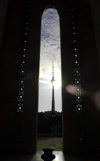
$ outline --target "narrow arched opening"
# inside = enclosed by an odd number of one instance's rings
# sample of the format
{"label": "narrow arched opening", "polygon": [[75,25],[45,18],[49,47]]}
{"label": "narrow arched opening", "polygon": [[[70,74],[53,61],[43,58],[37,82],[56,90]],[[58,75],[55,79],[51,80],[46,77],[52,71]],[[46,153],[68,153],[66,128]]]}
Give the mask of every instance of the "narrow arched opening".
{"label": "narrow arched opening", "polygon": [[60,26],[60,18],[56,9],[54,8],[48,8],[44,10],[44,11],[41,18],[41,35],[40,58],[39,79],[39,90],[38,111],[38,134],[37,149],[39,150],[45,148],[51,147],[55,149],[56,150],[62,150],[62,103],[61,76],[61,55]]}

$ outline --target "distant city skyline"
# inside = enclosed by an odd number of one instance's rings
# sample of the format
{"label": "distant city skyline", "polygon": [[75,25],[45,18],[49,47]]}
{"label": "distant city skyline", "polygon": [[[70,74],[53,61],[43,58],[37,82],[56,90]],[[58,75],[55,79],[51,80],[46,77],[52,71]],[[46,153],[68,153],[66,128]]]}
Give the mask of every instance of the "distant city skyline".
{"label": "distant city skyline", "polygon": [[54,66],[55,66],[54,70],[55,76],[55,98],[55,110],[58,111],[62,111],[61,86],[61,65],[60,40],[60,29],[59,16],[56,9],[46,9],[43,13],[41,20],[41,38],[40,57],[40,62],[39,81],[39,100],[38,104],[39,112],[46,111],[50,111],[51,109],[52,90],[51,80],[52,78],[52,62],[54,62]]}

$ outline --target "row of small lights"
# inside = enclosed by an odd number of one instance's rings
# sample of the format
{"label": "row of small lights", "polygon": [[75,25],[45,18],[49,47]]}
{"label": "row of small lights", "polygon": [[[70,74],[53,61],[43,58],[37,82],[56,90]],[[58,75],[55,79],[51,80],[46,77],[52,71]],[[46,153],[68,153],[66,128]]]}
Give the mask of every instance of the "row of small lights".
{"label": "row of small lights", "polygon": [[80,62],[79,51],[80,53],[79,46],[79,41],[78,34],[77,29],[78,31],[77,21],[76,10],[73,3],[75,2],[72,0],[70,0],[71,7],[71,11],[72,25],[72,34],[73,44],[73,48],[74,64],[74,83],[76,90],[75,97],[76,95],[76,102],[75,109],[80,112],[82,111],[82,105],[81,90],[81,77],[80,68],[80,64],[79,60]]}
{"label": "row of small lights", "polygon": [[[71,8],[72,25],[72,33],[73,37],[72,35],[73,41],[73,48],[74,64],[74,83],[76,90],[75,97],[76,97],[75,101],[76,99],[75,107],[75,111],[78,111],[79,114],[82,114],[83,108],[82,102],[81,87],[81,79],[80,64],[80,56],[79,41],[79,37],[78,33],[79,35],[78,31],[79,33],[78,26],[76,8],[74,5],[75,1],[74,0],[70,0]],[[85,141],[83,135],[84,137],[84,132],[86,131],[84,131],[82,126],[81,125],[82,121],[81,123],[81,120],[79,120],[78,125],[79,130],[78,134],[79,136],[79,142],[82,143]]]}
{"label": "row of small lights", "polygon": [[30,19],[31,7],[31,0],[28,0],[27,2],[27,6],[25,20],[24,34],[24,38],[23,47],[22,51],[20,55],[20,62],[19,66],[20,64],[20,68],[19,71],[20,69],[19,76],[19,84],[18,82],[19,87],[18,92],[17,107],[17,112],[23,112],[24,100],[24,91],[25,75],[25,71],[26,61],[28,46],[29,30]]}

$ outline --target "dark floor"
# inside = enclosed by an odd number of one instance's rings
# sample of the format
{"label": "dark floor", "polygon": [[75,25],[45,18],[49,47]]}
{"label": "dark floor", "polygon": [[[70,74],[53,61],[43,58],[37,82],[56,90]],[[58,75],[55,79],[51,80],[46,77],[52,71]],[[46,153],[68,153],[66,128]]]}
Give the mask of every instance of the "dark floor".
{"label": "dark floor", "polygon": [[[0,161],[44,161],[41,159],[41,155],[44,153],[42,151],[38,151],[35,155],[31,156],[32,155],[20,156],[7,156],[9,157],[2,156],[0,157]],[[56,157],[55,158],[53,161],[100,161],[100,158],[97,156],[90,158],[92,157],[88,158],[82,158],[78,157],[64,156],[62,152],[60,151],[56,151],[52,152],[54,153]]]}

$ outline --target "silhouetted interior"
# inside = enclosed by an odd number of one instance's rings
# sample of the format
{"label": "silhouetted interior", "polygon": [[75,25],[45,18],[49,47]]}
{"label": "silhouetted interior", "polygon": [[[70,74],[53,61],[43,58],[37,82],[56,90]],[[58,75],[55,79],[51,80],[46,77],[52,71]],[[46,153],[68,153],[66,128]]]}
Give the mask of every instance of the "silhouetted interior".
{"label": "silhouetted interior", "polygon": [[[43,10],[47,7],[55,7],[59,14],[60,18],[61,40],[61,50],[62,72],[62,87],[63,121],[62,125],[63,133],[63,150],[64,154],[71,155],[87,155],[100,154],[100,53],[100,44],[99,46],[100,38],[100,21],[99,17],[100,13],[100,2],[91,0],[58,0],[29,0],[29,4],[27,0],[1,0],[0,3],[0,70],[1,74],[0,83],[0,153],[11,154],[19,153],[22,154],[34,154],[36,151],[37,129],[38,98],[38,87],[39,67],[40,45],[41,17]],[[73,73],[74,69],[73,62],[74,61],[73,54],[73,35],[72,30],[71,7],[71,1],[76,8],[77,22],[78,27],[77,31],[80,61],[81,82],[82,92],[82,102],[83,108],[81,112],[75,110],[75,96],[66,90],[69,85],[73,85],[74,79]],[[23,111],[19,112],[17,110],[18,101],[19,79],[21,79],[20,72],[21,68],[20,64],[22,60],[21,54],[25,48],[26,47],[25,53],[26,54],[25,63],[24,90],[24,94]],[[28,36],[25,37],[25,30],[25,24],[29,25],[28,28]],[[29,24],[26,23],[28,15],[31,18],[28,20]],[[25,38],[26,38],[27,42],[27,46],[24,45]],[[27,11],[28,5],[29,9]]]}

